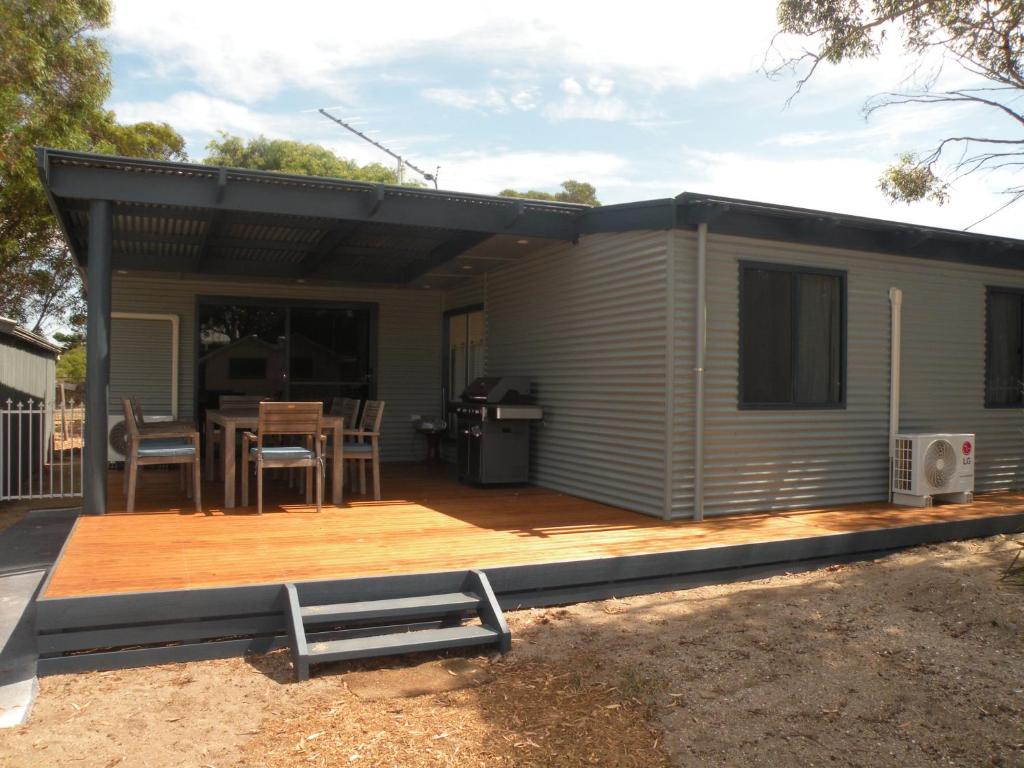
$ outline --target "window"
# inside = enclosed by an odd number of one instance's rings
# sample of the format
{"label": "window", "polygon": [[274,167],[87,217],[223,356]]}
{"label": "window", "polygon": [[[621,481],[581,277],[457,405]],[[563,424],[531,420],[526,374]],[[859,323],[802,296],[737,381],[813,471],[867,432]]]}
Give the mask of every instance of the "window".
{"label": "window", "polygon": [[1024,344],[1024,292],[1009,289],[989,288],[987,293],[986,338],[985,407],[1020,407],[1023,401],[1021,388],[1024,377],[1024,354],[1021,349]]}
{"label": "window", "polygon": [[845,404],[845,273],[767,264],[740,264],[740,408],[817,408],[840,407]]}

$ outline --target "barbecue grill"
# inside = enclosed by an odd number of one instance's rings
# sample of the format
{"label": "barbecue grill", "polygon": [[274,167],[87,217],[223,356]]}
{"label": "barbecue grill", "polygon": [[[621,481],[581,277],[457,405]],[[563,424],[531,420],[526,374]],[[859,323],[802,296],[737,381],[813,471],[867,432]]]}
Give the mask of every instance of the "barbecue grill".
{"label": "barbecue grill", "polygon": [[543,419],[543,412],[530,393],[529,377],[515,376],[477,378],[462,392],[461,401],[453,406],[459,422],[457,439],[459,475],[461,480],[476,484],[523,483],[529,481],[529,456],[530,422]]}

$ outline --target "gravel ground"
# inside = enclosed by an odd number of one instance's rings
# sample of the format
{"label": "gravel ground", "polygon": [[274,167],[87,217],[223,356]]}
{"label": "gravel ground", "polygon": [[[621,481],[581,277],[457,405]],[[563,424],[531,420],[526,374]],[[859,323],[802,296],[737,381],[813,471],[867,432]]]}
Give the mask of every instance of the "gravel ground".
{"label": "gravel ground", "polygon": [[486,673],[467,687],[408,698],[363,700],[349,691],[345,674],[429,664],[431,656],[325,667],[308,683],[292,684],[287,657],[280,652],[266,656],[42,679],[40,698],[27,726],[0,733],[0,766],[213,766],[217,768],[360,765],[377,766],[665,766],[1024,766],[1024,587],[999,580],[1018,545],[1011,536],[920,548],[874,561],[727,585],[509,614],[515,651],[502,659],[478,658]]}

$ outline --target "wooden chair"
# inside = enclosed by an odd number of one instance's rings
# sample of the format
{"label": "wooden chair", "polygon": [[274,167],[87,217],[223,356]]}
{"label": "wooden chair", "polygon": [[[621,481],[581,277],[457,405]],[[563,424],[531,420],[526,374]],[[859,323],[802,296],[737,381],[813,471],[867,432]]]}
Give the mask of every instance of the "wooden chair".
{"label": "wooden chair", "polygon": [[151,423],[144,431],[140,430],[136,420],[136,415],[129,399],[123,399],[122,404],[127,435],[127,446],[124,488],[126,499],[126,510],[130,513],[134,511],[139,466],[177,464],[182,465],[183,477],[191,469],[191,488],[189,496],[194,498],[196,511],[201,513],[200,440],[198,431],[191,425]]}
{"label": "wooden chair", "polygon": [[343,444],[343,458],[345,462],[358,462],[360,494],[366,494],[365,464],[370,461],[372,474],[374,499],[380,501],[381,495],[379,450],[380,430],[385,405],[385,401],[367,400],[364,405],[357,430],[344,430],[345,440]]}
{"label": "wooden chair", "polygon": [[356,425],[362,401],[356,398],[340,397],[334,397],[332,401],[330,412],[333,416],[342,416],[345,425]]}
{"label": "wooden chair", "polygon": [[[257,409],[260,403],[273,400],[272,396],[260,395],[220,395],[218,402],[219,410],[236,411],[248,411]],[[212,446],[223,455],[223,431],[215,427],[212,437]],[[223,463],[218,460],[213,463],[215,479],[217,479],[218,472]]]}
{"label": "wooden chair", "polygon": [[143,409],[140,401],[135,395],[128,398],[136,425],[143,434],[148,430],[166,430],[171,428],[190,429],[195,429],[195,423],[182,420],[146,422]]}
{"label": "wooden chair", "polygon": [[[322,432],[323,403],[319,402],[260,402],[259,407],[259,419],[256,433],[244,432],[242,438],[242,484],[241,499],[243,507],[248,505],[249,465],[250,456],[254,461],[257,478],[257,511],[262,515],[263,497],[263,470],[274,468],[304,468],[316,474],[316,508],[319,513],[322,508],[324,477],[324,465],[323,454],[325,441]],[[265,445],[265,439],[270,436],[301,438],[302,444]],[[310,502],[310,482],[306,482],[306,503]]]}

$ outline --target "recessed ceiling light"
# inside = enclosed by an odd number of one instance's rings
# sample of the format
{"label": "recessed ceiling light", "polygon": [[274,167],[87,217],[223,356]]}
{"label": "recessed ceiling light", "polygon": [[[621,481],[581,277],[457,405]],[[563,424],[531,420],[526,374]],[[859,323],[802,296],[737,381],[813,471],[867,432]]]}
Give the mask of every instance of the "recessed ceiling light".
{"label": "recessed ceiling light", "polygon": [[305,283],[306,281],[307,280],[303,278],[299,278],[294,282],[301,284]]}
{"label": "recessed ceiling light", "polygon": [[115,272],[119,275],[124,275],[128,274],[128,271],[123,269],[119,269]]}
{"label": "recessed ceiling light", "polygon": [[424,289],[428,289],[431,288],[431,285],[429,284],[425,284],[422,286]]}
{"label": "recessed ceiling light", "polygon": [[519,239],[515,242],[520,245],[525,245],[529,243],[529,239]]}
{"label": "recessed ceiling light", "polygon": [[464,270],[472,270],[474,266],[466,264],[468,265],[463,265],[460,267]]}

